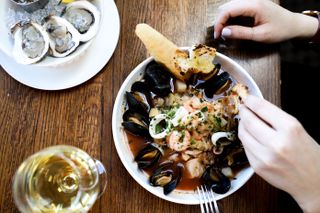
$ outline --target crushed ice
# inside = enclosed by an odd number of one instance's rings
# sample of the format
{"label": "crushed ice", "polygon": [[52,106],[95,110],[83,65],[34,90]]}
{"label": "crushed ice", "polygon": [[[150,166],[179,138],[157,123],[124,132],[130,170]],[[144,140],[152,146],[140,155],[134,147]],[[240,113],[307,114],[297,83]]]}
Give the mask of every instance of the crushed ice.
{"label": "crushed ice", "polygon": [[31,21],[39,24],[42,25],[46,17],[52,15],[56,16],[60,16],[65,8],[65,4],[60,4],[60,0],[49,0],[48,4],[42,9],[37,10],[32,13],[29,13],[25,11],[16,11],[10,8],[9,8],[6,19],[6,23],[8,28],[10,29],[14,26],[19,23],[23,24],[27,23]]}

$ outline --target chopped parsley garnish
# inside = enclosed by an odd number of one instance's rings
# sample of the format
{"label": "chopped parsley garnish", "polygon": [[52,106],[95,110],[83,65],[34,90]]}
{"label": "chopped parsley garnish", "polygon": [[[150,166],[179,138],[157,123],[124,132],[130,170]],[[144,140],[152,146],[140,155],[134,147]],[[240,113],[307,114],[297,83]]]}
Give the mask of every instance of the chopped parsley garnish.
{"label": "chopped parsley garnish", "polygon": [[191,145],[194,145],[195,143],[194,137],[193,139],[191,136]]}
{"label": "chopped parsley garnish", "polygon": [[202,108],[201,111],[202,112],[207,112],[208,111],[208,107],[206,106]]}
{"label": "chopped parsley garnish", "polygon": [[185,136],[185,132],[183,131],[182,130],[181,136],[179,141],[182,142],[183,142]]}
{"label": "chopped parsley garnish", "polygon": [[215,117],[216,121],[219,126],[221,126],[221,118],[219,117]]}
{"label": "chopped parsley garnish", "polygon": [[158,134],[162,132],[166,129],[168,124],[167,124],[165,120],[160,121],[157,125],[156,123],[155,129],[155,133]]}
{"label": "chopped parsley garnish", "polygon": [[174,110],[170,110],[167,114],[169,118],[173,118],[176,112]]}

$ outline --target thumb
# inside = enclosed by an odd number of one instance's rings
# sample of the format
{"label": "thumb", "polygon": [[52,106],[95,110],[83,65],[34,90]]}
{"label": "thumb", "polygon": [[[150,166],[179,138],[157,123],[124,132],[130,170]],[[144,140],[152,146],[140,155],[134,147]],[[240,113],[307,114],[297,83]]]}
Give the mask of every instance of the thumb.
{"label": "thumb", "polygon": [[222,37],[227,38],[237,39],[250,40],[254,40],[254,29],[250,27],[237,26],[235,25],[233,26],[228,26],[224,28],[223,29],[221,35]]}

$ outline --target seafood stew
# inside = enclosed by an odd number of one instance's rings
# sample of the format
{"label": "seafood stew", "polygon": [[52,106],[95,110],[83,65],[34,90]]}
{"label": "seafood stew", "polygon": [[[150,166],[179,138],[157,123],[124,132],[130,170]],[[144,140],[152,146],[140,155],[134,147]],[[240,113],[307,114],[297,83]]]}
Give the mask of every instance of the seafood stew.
{"label": "seafood stew", "polygon": [[188,190],[194,190],[199,184],[204,184],[213,189],[215,193],[224,194],[229,190],[237,171],[245,166],[249,165],[241,143],[237,137],[238,113],[238,108],[241,101],[249,93],[246,86],[238,83],[218,64],[214,64],[211,72],[205,74],[201,73],[193,73],[186,81],[182,81],[173,76],[165,67],[153,60],[147,66],[144,73],[143,79],[132,84],[130,92],[126,92],[125,97],[127,101],[126,109],[123,115],[123,121],[122,125],[126,131],[131,150],[140,169],[145,171],[149,176],[150,185],[163,187],[164,194],[168,194],[175,189]]}

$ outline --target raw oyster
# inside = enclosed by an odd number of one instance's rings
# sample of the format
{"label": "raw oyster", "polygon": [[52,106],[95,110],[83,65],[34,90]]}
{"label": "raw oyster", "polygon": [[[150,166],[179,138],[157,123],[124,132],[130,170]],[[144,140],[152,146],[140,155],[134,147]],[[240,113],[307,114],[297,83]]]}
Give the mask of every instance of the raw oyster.
{"label": "raw oyster", "polygon": [[49,37],[43,28],[43,27],[35,23],[31,22],[23,25],[19,24],[12,28],[12,32],[14,39],[13,55],[16,61],[21,64],[32,64],[37,62],[41,60],[45,56],[48,51],[49,47]]}
{"label": "raw oyster", "polygon": [[50,41],[50,50],[51,48],[50,55],[51,55],[55,57],[65,57],[69,55],[71,53],[78,47],[80,42],[79,38],[80,36],[78,32],[78,31],[73,27],[74,26],[64,19],[56,16],[50,16],[46,18],[46,22],[44,25],[45,30],[46,30],[49,35]]}
{"label": "raw oyster", "polygon": [[68,21],[77,29],[80,34],[80,41],[85,42],[91,40],[97,33],[99,28],[100,18],[100,13],[96,7],[91,3],[87,1],[76,1],[67,5],[66,9],[63,15],[61,16],[64,18]]}

